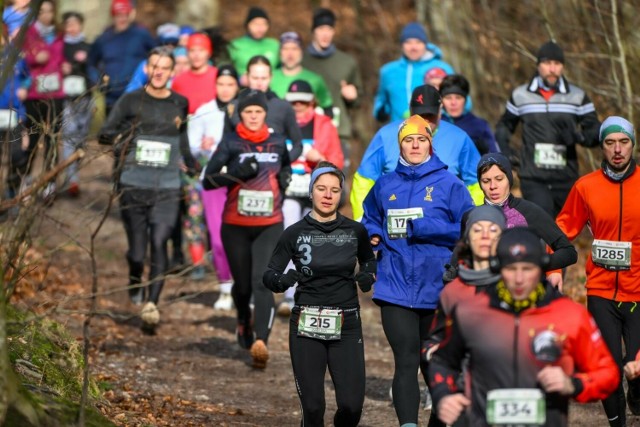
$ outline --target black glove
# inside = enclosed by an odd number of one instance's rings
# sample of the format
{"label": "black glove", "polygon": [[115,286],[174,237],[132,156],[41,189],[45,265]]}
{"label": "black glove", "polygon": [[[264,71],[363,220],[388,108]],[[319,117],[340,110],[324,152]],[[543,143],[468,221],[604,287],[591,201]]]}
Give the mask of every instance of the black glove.
{"label": "black glove", "polygon": [[292,173],[287,170],[281,170],[278,175],[277,177],[280,190],[283,192],[287,189],[290,183],[291,179],[291,174]]}
{"label": "black glove", "polygon": [[232,176],[242,181],[246,181],[256,177],[258,175],[259,165],[258,161],[253,156],[245,158],[243,161],[238,160],[228,165],[227,173]]}
{"label": "black glove", "polygon": [[443,282],[445,285],[449,283],[455,279],[458,275],[458,269],[454,266],[447,263],[444,267],[445,267],[445,270],[443,274]]}
{"label": "black glove", "polygon": [[303,274],[294,269],[290,269],[284,274],[280,275],[277,284],[277,288],[276,292],[285,292],[289,288],[296,284],[303,276]]}
{"label": "black glove", "polygon": [[361,291],[366,293],[370,291],[375,280],[375,275],[371,273],[360,271],[355,276],[355,280],[357,284]]}

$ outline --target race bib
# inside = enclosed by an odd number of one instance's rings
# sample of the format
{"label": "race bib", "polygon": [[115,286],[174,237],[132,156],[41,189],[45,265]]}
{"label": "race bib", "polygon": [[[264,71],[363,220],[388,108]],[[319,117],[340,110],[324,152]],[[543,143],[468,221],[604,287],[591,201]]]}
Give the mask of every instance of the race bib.
{"label": "race bib", "polygon": [[387,209],[387,230],[390,238],[392,239],[407,238],[407,221],[423,217],[423,211],[420,207],[418,208],[396,209]]}
{"label": "race bib", "polygon": [[631,242],[627,242],[600,240],[593,240],[592,249],[592,259],[595,264],[608,270],[618,271],[623,270],[629,270],[631,263],[631,254],[632,244]]}
{"label": "race bib", "polygon": [[166,167],[169,163],[171,151],[171,146],[169,143],[139,139],[136,141],[136,154],[135,159],[137,164],[144,166],[155,167]]}
{"label": "race bib", "polygon": [[341,331],[343,316],[343,311],[340,309],[323,309],[307,307],[302,307],[300,313],[298,324],[298,336],[302,336],[324,340],[339,340],[341,337]]}
{"label": "race bib", "polygon": [[8,109],[0,109],[0,129],[13,129],[18,123],[18,119],[17,114],[14,110]]}
{"label": "race bib", "polygon": [[36,91],[39,93],[46,93],[58,91],[60,88],[60,79],[58,75],[54,73],[52,74],[46,74],[40,75],[36,77]]}
{"label": "race bib", "polygon": [[260,191],[241,189],[239,192],[238,204],[237,205],[238,213],[245,216],[272,216],[274,199],[272,191]]}
{"label": "race bib", "polygon": [[566,146],[557,144],[543,143],[535,143],[534,160],[536,166],[543,169],[560,169],[566,167],[567,163],[566,158]]}
{"label": "race bib", "polygon": [[519,425],[535,426],[544,424],[546,420],[546,405],[544,395],[540,389],[498,389],[490,391],[487,395],[486,420],[489,425],[508,425],[512,424]]}
{"label": "race bib", "polygon": [[291,181],[285,193],[289,197],[309,197],[310,174],[291,174]]}
{"label": "race bib", "polygon": [[84,94],[86,91],[86,81],[84,77],[80,76],[66,76],[63,81],[63,89],[64,93],[68,96],[78,96]]}

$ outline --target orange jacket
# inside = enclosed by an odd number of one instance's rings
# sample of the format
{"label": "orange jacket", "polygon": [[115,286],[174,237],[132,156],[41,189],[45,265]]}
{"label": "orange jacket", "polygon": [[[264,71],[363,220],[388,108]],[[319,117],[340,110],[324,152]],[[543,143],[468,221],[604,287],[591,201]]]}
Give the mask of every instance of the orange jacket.
{"label": "orange jacket", "polygon": [[587,294],[621,302],[640,302],[640,199],[638,195],[640,188],[640,174],[634,162],[632,163],[626,177],[620,182],[613,181],[605,175],[601,168],[580,178],[570,192],[563,208],[556,220],[557,224],[570,240],[575,239],[587,223],[594,239],[631,242],[631,266],[629,270],[617,271],[610,271],[593,263],[591,254],[589,254],[586,265],[587,283]]}

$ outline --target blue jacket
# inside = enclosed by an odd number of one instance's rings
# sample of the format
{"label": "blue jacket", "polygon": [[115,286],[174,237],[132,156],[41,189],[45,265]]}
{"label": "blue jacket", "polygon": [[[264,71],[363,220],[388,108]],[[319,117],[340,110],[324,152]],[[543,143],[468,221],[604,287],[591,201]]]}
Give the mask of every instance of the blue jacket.
{"label": "blue jacket", "polygon": [[481,155],[491,152],[498,152],[500,151],[494,135],[487,121],[477,116],[470,112],[465,112],[459,117],[455,119],[443,112],[442,119],[457,126],[467,133],[474,143]]}
{"label": "blue jacket", "polygon": [[146,58],[138,65],[133,74],[128,84],[125,89],[124,93],[128,93],[141,88],[145,86],[148,82],[148,77],[146,73],[145,74],[145,69],[147,62]]}
{"label": "blue jacket", "polygon": [[[378,271],[373,295],[374,299],[412,308],[435,309],[443,286],[442,276],[445,264],[449,262],[453,248],[460,236],[462,215],[474,206],[468,191],[458,179],[446,171],[446,165],[434,154],[430,160],[418,166],[406,166],[399,162],[395,171],[381,177],[376,183],[365,199],[363,223],[370,236],[379,235],[382,241],[373,249],[378,251]],[[406,238],[390,239],[388,221],[391,209],[422,208],[423,217],[408,221]]]}
{"label": "blue jacket", "polygon": [[27,117],[24,105],[17,97],[17,89],[22,88],[29,88],[31,81],[27,67],[24,59],[19,59],[16,63],[14,69],[13,74],[8,77],[6,82],[0,93],[0,109],[11,109],[17,112],[18,120],[24,123]]}
{"label": "blue jacket", "polygon": [[448,74],[454,74],[452,66],[442,60],[442,54],[440,48],[431,43],[427,43],[427,55],[417,61],[410,61],[404,56],[397,60],[383,65],[380,70],[378,90],[374,101],[373,116],[382,122],[386,115],[392,121],[408,118],[409,102],[413,89],[420,85],[424,84],[424,74],[432,68],[441,68]]}
{"label": "blue jacket", "polygon": [[90,79],[94,82],[99,82],[102,75],[105,74],[109,76],[106,95],[107,106],[112,106],[123,93],[128,83],[141,61],[145,60],[150,50],[155,47],[156,42],[146,28],[133,24],[123,32],[116,33],[112,27],[108,28],[96,39],[90,51],[88,61],[90,68]]}

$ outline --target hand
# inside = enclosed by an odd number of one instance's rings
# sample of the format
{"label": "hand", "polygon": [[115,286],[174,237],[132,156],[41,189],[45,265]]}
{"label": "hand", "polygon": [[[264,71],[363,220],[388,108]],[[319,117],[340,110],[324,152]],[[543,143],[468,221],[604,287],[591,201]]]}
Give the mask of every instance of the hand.
{"label": "hand", "polygon": [[72,69],[72,68],[71,64],[67,62],[63,62],[61,68],[62,74],[64,75],[68,75],[71,73]]}
{"label": "hand", "polygon": [[294,269],[289,269],[286,273],[281,275],[278,281],[278,292],[285,292],[289,288],[295,285],[303,276],[301,273]]}
{"label": "hand", "polygon": [[560,128],[560,135],[561,141],[564,145],[568,146],[572,146],[578,143],[582,142],[582,135],[574,128],[570,126]]}
{"label": "hand", "polygon": [[322,161],[327,159],[317,150],[313,148],[311,148],[306,155],[306,160],[312,163],[318,163]]}
{"label": "hand", "polygon": [[255,177],[258,175],[259,165],[255,157],[249,157],[240,162],[239,160],[233,163],[228,166],[228,174],[242,181],[246,181]]}
{"label": "hand", "polygon": [[81,51],[77,51],[74,55],[74,60],[78,62],[85,62],[87,58],[87,52],[85,51],[79,50]]}
{"label": "hand", "polygon": [[538,372],[537,379],[546,393],[557,392],[566,396],[570,396],[574,393],[575,389],[570,377],[565,374],[561,367],[555,366],[547,366]]}
{"label": "hand", "polygon": [[28,89],[26,88],[18,88],[16,91],[16,95],[19,100],[22,101],[26,100],[26,99],[28,95]]}
{"label": "hand", "polygon": [[471,406],[471,401],[461,393],[457,393],[455,394],[449,395],[441,399],[437,406],[437,415],[440,420],[447,425],[452,425],[460,416],[466,407]]}
{"label": "hand", "polygon": [[445,270],[443,274],[443,283],[445,284],[449,283],[454,280],[458,275],[458,270],[456,266],[451,265],[447,263],[446,265],[445,263]]}
{"label": "hand", "polygon": [[39,51],[35,56],[35,60],[40,64],[47,63],[50,57],[49,53],[46,51]]}
{"label": "hand", "polygon": [[562,274],[558,272],[554,272],[554,273],[549,274],[545,277],[550,284],[558,289],[558,291],[562,293],[563,287],[563,281]]}
{"label": "hand", "polygon": [[380,243],[381,239],[379,235],[375,235],[371,237],[370,242],[370,243],[372,246],[376,246]]}
{"label": "hand", "polygon": [[357,88],[352,84],[348,84],[346,81],[342,80],[341,83],[341,94],[344,99],[348,101],[353,101],[358,97]]}
{"label": "hand", "polygon": [[372,286],[376,279],[375,274],[361,271],[355,275],[355,280],[358,286],[362,292],[368,292],[371,290]]}
{"label": "hand", "polygon": [[215,144],[215,140],[213,137],[203,136],[202,139],[200,148],[205,151],[209,151]]}
{"label": "hand", "polygon": [[624,369],[624,373],[626,377],[628,380],[632,380],[639,377],[640,375],[640,360],[635,360],[637,361],[632,361],[625,364]]}

